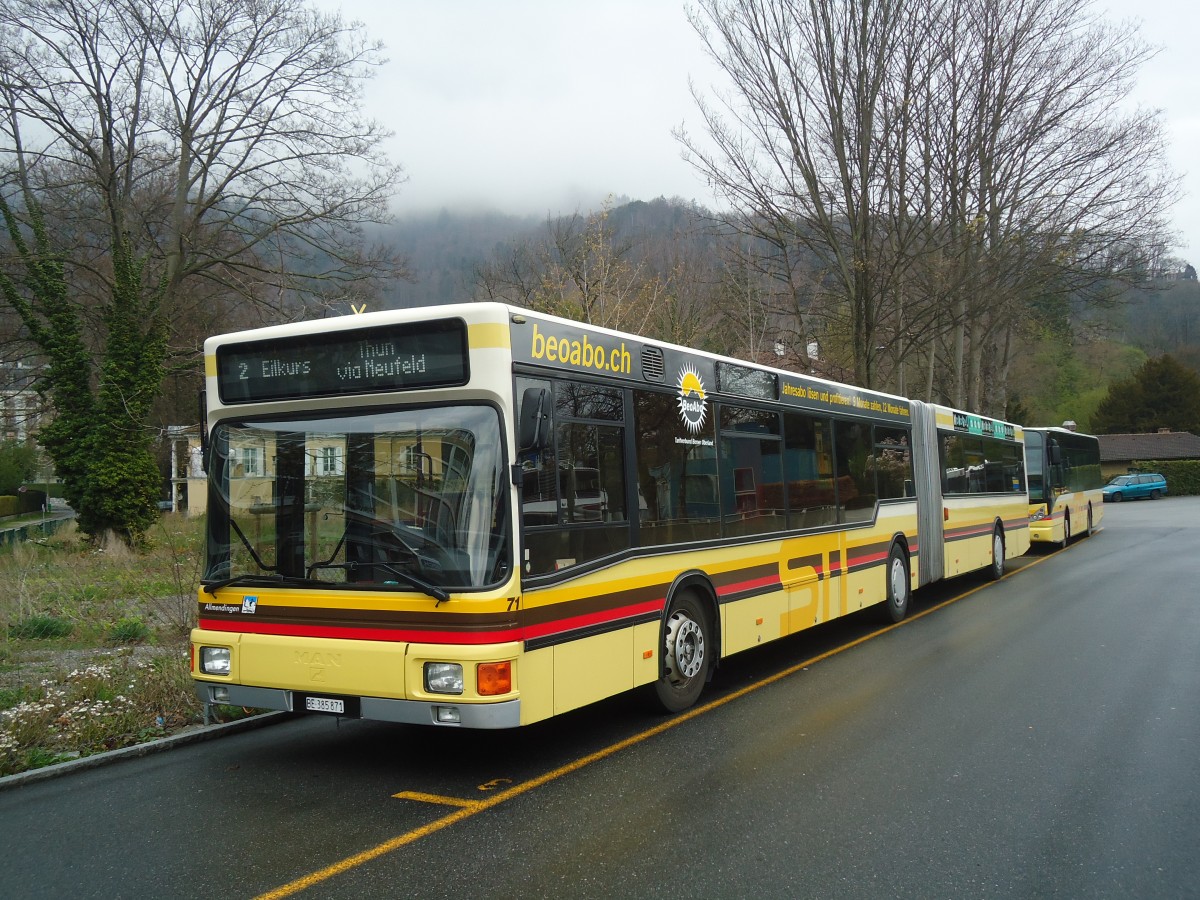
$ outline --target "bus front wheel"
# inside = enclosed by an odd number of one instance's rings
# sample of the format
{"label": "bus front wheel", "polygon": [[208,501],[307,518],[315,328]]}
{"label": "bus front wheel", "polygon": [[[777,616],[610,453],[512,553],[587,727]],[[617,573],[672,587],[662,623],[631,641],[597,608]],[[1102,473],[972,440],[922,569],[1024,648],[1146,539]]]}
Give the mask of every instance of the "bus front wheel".
{"label": "bus front wheel", "polygon": [[679,712],[692,706],[699,697],[707,680],[714,648],[709,636],[709,625],[706,611],[694,594],[685,593],[673,602],[664,626],[663,657],[663,673],[654,685],[659,702],[669,712]]}
{"label": "bus front wheel", "polygon": [[897,623],[904,619],[907,614],[911,592],[909,573],[906,556],[898,544],[892,544],[887,565],[887,599],[885,604],[887,618],[893,623]]}

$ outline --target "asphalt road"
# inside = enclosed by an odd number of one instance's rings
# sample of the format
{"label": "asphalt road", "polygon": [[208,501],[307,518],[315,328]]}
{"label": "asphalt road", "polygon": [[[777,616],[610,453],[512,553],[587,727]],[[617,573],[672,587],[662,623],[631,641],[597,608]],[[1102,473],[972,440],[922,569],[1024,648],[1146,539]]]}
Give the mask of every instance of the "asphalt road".
{"label": "asphalt road", "polygon": [[671,719],[648,712],[642,698],[632,694],[517,732],[477,733],[308,718],[0,792],[0,897],[246,897],[269,893],[310,897],[1183,897],[1200,895],[1200,538],[1200,497],[1107,506],[1103,530],[1059,553],[1031,556],[997,585],[969,577],[920,593],[909,621],[882,631],[864,615],[727,660],[697,713]]}

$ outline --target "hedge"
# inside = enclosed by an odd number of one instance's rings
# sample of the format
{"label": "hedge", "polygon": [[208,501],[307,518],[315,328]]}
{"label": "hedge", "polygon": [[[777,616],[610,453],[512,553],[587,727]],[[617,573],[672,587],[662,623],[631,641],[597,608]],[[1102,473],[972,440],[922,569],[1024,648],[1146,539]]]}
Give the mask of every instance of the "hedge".
{"label": "hedge", "polygon": [[1189,495],[1200,495],[1200,460],[1144,461],[1132,462],[1131,469],[1144,472],[1158,472],[1167,479],[1168,495],[1182,496]]}
{"label": "hedge", "polygon": [[46,501],[46,495],[45,491],[29,489],[15,495],[0,495],[0,517],[11,516],[41,511]]}

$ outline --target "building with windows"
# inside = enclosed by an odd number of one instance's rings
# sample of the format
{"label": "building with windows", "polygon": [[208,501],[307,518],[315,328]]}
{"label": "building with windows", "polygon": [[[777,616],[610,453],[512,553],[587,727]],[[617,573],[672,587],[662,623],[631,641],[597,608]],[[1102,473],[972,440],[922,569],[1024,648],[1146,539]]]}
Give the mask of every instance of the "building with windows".
{"label": "building with windows", "polygon": [[206,509],[206,477],[203,466],[200,425],[182,426],[167,426],[167,437],[170,447],[170,491],[169,510],[179,512],[185,512],[189,515],[202,515]]}
{"label": "building with windows", "polygon": [[35,389],[36,368],[21,361],[11,363],[0,361],[0,441],[14,441],[22,444],[31,443],[36,435],[39,425],[46,419],[46,405]]}

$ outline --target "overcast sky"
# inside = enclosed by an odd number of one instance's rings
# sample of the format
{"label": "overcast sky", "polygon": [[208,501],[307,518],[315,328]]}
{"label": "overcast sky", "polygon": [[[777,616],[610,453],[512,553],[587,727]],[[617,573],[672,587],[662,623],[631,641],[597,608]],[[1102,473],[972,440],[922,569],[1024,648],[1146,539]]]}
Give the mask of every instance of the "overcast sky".
{"label": "overcast sky", "polygon": [[[463,207],[542,215],[592,209],[607,195],[648,201],[662,195],[713,203],[706,186],[685,161],[671,130],[681,126],[698,133],[703,126],[688,87],[689,76],[706,90],[718,77],[687,21],[683,0],[467,0],[387,3],[380,0],[322,0],[384,41],[389,62],[367,90],[369,109],[396,135],[388,147],[393,158],[403,164],[409,178],[396,202],[397,213]],[[1114,19],[1140,21],[1142,37],[1162,51],[1144,70],[1135,98],[1164,111],[1172,165],[1183,177],[1183,195],[1174,210],[1174,226],[1181,234],[1177,255],[1200,263],[1200,144],[1200,5],[1188,0],[1098,0]]]}

